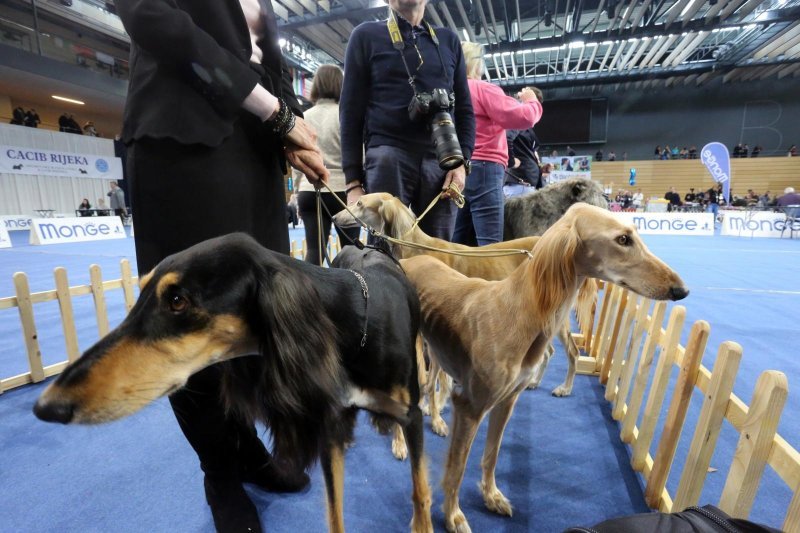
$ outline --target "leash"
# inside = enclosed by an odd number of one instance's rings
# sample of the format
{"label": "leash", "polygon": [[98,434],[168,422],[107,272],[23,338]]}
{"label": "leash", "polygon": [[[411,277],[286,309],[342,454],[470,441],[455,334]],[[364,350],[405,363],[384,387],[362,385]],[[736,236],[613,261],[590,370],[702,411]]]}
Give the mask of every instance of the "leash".
{"label": "leash", "polygon": [[363,296],[365,300],[365,314],[364,325],[360,345],[362,348],[365,346],[367,339],[367,330],[369,314],[369,293],[368,286],[365,280],[361,274],[351,269],[347,269],[352,272],[359,282],[361,287]]}
{"label": "leash", "polygon": [[[466,250],[447,250],[392,237],[375,229],[355,215],[349,208],[327,184],[323,182],[321,187],[325,187],[358,224],[365,229],[372,237],[382,239],[390,243],[411,248],[466,257],[497,257],[523,254],[533,258],[531,251],[522,249],[507,249],[483,250],[478,248]],[[416,220],[412,230],[422,218],[440,199],[442,195],[437,195],[422,214]],[[450,184],[449,189],[455,191],[459,200],[454,199],[457,205],[464,205],[464,196],[454,185]],[[361,249],[367,246],[357,241],[350,241]],[[321,202],[320,197],[321,192],[318,187],[317,191],[319,206]],[[323,206],[330,217],[330,213],[324,205]],[[320,218],[318,210],[318,224]]]}

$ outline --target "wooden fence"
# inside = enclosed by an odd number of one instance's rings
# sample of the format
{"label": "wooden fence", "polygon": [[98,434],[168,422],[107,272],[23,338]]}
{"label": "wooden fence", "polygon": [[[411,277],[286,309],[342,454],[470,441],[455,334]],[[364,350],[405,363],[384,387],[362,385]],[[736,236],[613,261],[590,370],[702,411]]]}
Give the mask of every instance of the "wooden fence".
{"label": "wooden fence", "polygon": [[[650,301],[618,286],[605,284],[591,324],[580,324],[580,333],[574,336],[587,355],[579,358],[578,373],[597,375],[605,387],[605,399],[611,403],[613,418],[621,423],[620,439],[630,446],[632,467],[646,479],[645,498],[650,507],[666,512],[679,511],[698,503],[724,419],[739,433],[739,439],[718,504],[720,508],[734,517],[749,517],[765,469],[768,464],[788,486],[793,495],[781,527],[788,533],[800,533],[800,454],[775,431],[789,391],[786,376],[780,372],[768,369],[758,377],[750,407],[732,393],[742,354],[741,345],[731,341],[721,343],[711,372],[701,364],[711,327],[700,319],[691,326],[686,347],[679,344],[686,314],[685,307],[677,305],[672,308],[664,330],[666,303]],[[666,486],[688,410],[691,397],[696,388],[703,393],[703,403],[695,428],[685,428],[693,434],[685,464],[678,472],[679,483],[674,495],[668,493]],[[679,369],[654,457],[650,452],[674,367]]]}
{"label": "wooden fence", "polygon": [[[54,290],[31,293],[26,273],[19,272],[14,275],[15,296],[0,298],[0,311],[17,307],[28,360],[29,372],[7,377],[0,375],[0,393],[27,384],[40,382],[49,377],[60,373],[71,362],[75,361],[81,355],[73,310],[73,298],[92,295],[99,339],[110,331],[105,292],[122,288],[126,312],[130,311],[135,302],[138,278],[132,275],[130,263],[124,259],[120,262],[122,278],[109,281],[103,281],[100,267],[92,264],[89,269],[90,279],[89,285],[69,286],[66,269],[59,267],[54,270],[55,286]],[[45,366],[43,362],[34,310],[34,305],[53,301],[58,301],[65,348],[66,360]],[[293,241],[290,247],[292,257],[302,260],[306,251],[306,243],[304,238],[299,246]],[[339,239],[330,237],[328,244],[328,251],[332,258],[340,249]]]}

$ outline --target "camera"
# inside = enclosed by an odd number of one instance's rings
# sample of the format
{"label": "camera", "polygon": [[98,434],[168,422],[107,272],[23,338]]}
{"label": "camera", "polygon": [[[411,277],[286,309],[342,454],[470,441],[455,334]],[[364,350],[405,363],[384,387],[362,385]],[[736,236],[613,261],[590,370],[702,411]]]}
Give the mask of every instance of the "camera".
{"label": "camera", "polygon": [[440,168],[448,171],[463,165],[465,161],[461,150],[453,120],[450,111],[454,104],[455,99],[453,94],[443,89],[433,89],[430,93],[415,93],[408,107],[409,116],[412,121],[417,122],[428,120],[433,142]]}

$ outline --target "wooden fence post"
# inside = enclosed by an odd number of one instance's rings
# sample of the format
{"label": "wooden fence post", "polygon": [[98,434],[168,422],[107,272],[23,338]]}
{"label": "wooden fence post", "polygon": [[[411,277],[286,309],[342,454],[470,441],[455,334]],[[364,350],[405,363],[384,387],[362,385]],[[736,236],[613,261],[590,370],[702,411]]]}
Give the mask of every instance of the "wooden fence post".
{"label": "wooden fence post", "polygon": [[595,331],[594,340],[592,352],[588,354],[598,360],[600,353],[600,347],[602,343],[603,334],[608,317],[611,298],[614,287],[611,283],[605,283],[603,294],[603,301],[597,327]]}
{"label": "wooden fence post", "polygon": [[121,275],[122,277],[121,282],[124,295],[126,313],[129,313],[135,303],[132,275],[130,263],[127,259],[122,259],[120,263],[121,269]]}
{"label": "wooden fence post", "polygon": [[608,348],[603,357],[602,367],[600,371],[599,378],[600,383],[605,385],[608,380],[611,364],[622,324],[622,321],[627,304],[628,299],[631,295],[630,291],[618,287],[619,295],[619,305],[616,309],[612,323],[612,331],[608,343]]}
{"label": "wooden fence post", "polygon": [[645,493],[645,499],[651,508],[659,508],[662,494],[666,485],[667,478],[670,471],[699,371],[700,366],[710,332],[710,326],[706,321],[700,320],[692,326],[677,382],[672,397],[651,472],[648,478]]}
{"label": "wooden fence post", "polygon": [[94,264],[90,266],[90,283],[95,305],[96,315],[99,335],[102,339],[110,331],[108,320],[107,309],[104,294],[101,269],[98,265]]}
{"label": "wooden fence post", "polygon": [[762,373],[757,382],[749,409],[742,428],[740,437],[719,504],[719,508],[735,518],[748,518],[762,474],[772,447],[779,419],[788,394],[788,385],[786,377],[783,373],[770,370]]}
{"label": "wooden fence post", "polygon": [[630,444],[633,439],[634,430],[643,400],[655,351],[661,340],[661,326],[663,322],[667,303],[663,301],[657,301],[653,309],[653,314],[650,320],[650,327],[639,362],[633,390],[623,421],[620,437],[623,442]]}
{"label": "wooden fence post", "polygon": [[68,361],[72,362],[78,359],[80,355],[76,330],[74,314],[72,306],[70,289],[66,270],[62,267],[57,267],[54,271],[57,297],[58,299]]}
{"label": "wooden fence post", "polygon": [[666,332],[663,337],[662,348],[648,396],[641,427],[634,448],[631,463],[635,470],[642,471],[647,457],[663,402],[671,371],[679,344],[680,334],[685,318],[686,312],[684,306],[675,306],[672,310]]}
{"label": "wooden fence post", "polygon": [[624,414],[624,409],[629,392],[637,357],[640,353],[639,348],[642,342],[642,338],[647,328],[647,324],[648,312],[651,305],[652,301],[646,298],[641,298],[637,312],[634,319],[635,325],[628,348],[624,364],[624,371],[620,374],[619,388],[618,392],[613,403],[612,416],[615,420],[621,420]]}
{"label": "wooden fence post", "polygon": [[18,311],[20,316],[32,380],[34,383],[42,381],[45,377],[42,361],[42,357],[38,339],[34,316],[30,290],[27,276],[21,272],[16,272],[13,277],[17,301]]}
{"label": "wooden fence post", "polygon": [[712,370],[710,383],[698,420],[673,504],[673,509],[679,511],[698,503],[717,441],[738,370],[743,348],[735,342],[727,341],[721,344]]}
{"label": "wooden fence post", "polygon": [[633,324],[637,301],[637,295],[628,292],[627,301],[620,319],[621,323],[616,342],[612,351],[609,351],[608,357],[610,357],[609,372],[606,379],[605,399],[610,402],[615,400],[617,392],[617,381],[621,372],[626,352],[625,347],[628,343]]}

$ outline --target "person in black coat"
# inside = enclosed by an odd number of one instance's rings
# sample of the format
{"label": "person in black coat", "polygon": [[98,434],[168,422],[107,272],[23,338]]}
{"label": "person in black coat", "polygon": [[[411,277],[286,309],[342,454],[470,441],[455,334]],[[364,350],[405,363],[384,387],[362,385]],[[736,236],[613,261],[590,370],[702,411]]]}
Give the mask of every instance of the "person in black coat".
{"label": "person in black coat", "polygon": [[[123,122],[122,139],[128,146],[127,159],[130,200],[136,216],[135,242],[139,274],[144,275],[165,257],[206,239],[237,231],[246,232],[267,248],[285,253],[289,252],[288,232],[285,219],[284,168],[287,160],[313,181],[328,180],[313,130],[304,123],[278,43],[277,26],[269,0],[117,0],[116,9],[132,42],[129,87]],[[244,480],[268,490],[299,490],[309,482],[304,472],[291,472],[279,459],[271,457],[253,427],[228,414],[220,402],[221,372],[216,364],[192,376],[185,387],[169,397],[181,429],[196,452],[205,475],[205,493],[218,531],[261,531],[258,513],[241,485]],[[243,364],[240,358],[229,364]]]}

